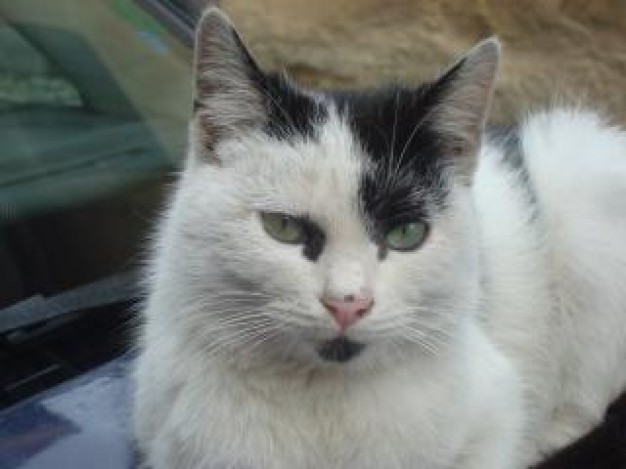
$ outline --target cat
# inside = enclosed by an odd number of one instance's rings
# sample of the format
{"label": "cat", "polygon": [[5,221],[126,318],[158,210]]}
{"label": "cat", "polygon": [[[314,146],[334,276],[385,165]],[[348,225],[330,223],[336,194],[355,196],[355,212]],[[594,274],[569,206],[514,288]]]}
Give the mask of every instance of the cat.
{"label": "cat", "polygon": [[300,88],[286,76],[261,72],[225,14],[213,7],[198,22],[195,56],[195,110],[191,123],[187,162],[158,228],[147,280],[148,288],[136,370],[135,423],[138,444],[150,467],[218,469],[409,469],[523,469],[581,437],[601,421],[607,406],[626,386],[626,135],[591,111],[557,108],[529,116],[520,125],[495,132],[484,129],[501,53],[497,39],[484,39],[434,81],[415,87],[394,86],[372,91],[317,91]]}
{"label": "cat", "polygon": [[576,441],[567,447],[553,454],[534,469],[622,469],[626,467],[626,392],[610,406],[603,422],[582,438]]}

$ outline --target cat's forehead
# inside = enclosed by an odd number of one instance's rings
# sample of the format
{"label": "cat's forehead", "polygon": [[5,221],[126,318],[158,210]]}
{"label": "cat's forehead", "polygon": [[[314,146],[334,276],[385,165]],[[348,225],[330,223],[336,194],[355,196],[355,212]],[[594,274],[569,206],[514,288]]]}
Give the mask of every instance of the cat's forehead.
{"label": "cat's forehead", "polygon": [[411,219],[425,218],[434,207],[442,203],[446,192],[442,172],[438,165],[436,139],[422,123],[424,117],[408,99],[415,99],[401,90],[356,95],[345,93],[294,94],[293,100],[284,98],[271,112],[263,133],[265,139],[249,149],[252,158],[256,158],[256,171],[262,173],[271,187],[271,196],[277,204],[285,204],[285,211],[299,212],[318,218],[352,217],[356,212],[366,225],[377,225],[383,230],[391,225]]}
{"label": "cat's forehead", "polygon": [[261,192],[252,195],[255,205],[262,209],[306,216],[328,225],[336,224],[338,218],[355,220],[360,217],[362,177],[367,171],[368,160],[349,126],[333,108],[329,106],[328,113],[323,121],[317,120],[307,136],[293,134],[288,138],[277,138],[273,135],[264,135],[259,139],[252,139],[247,146],[248,160],[246,171],[256,181],[253,185]]}
{"label": "cat's forehead", "polygon": [[[273,140],[297,146],[306,158],[302,158],[303,167],[341,174],[342,170],[350,173],[351,187],[357,194],[365,210],[378,218],[398,208],[398,204],[417,210],[419,205],[425,205],[420,210],[427,211],[426,205],[442,204],[446,194],[439,136],[427,121],[432,106],[422,94],[396,87],[367,93],[335,92],[304,95],[294,92],[292,98],[283,98],[280,109],[276,109],[270,114],[266,131]],[[280,96],[290,96],[286,89]],[[297,156],[294,163],[298,167]]]}

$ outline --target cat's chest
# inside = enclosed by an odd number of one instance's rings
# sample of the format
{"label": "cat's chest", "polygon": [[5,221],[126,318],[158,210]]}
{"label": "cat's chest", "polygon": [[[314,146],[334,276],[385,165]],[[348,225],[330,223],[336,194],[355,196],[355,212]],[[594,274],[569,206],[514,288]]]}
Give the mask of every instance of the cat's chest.
{"label": "cat's chest", "polygon": [[[389,379],[380,383],[342,383],[336,386],[331,384],[287,387],[240,389],[236,392],[214,399],[208,409],[207,436],[215,449],[237,448],[236,453],[224,456],[238,462],[249,461],[243,465],[251,469],[270,468],[366,468],[444,467],[444,460],[456,452],[456,446],[462,437],[462,425],[453,424],[460,411],[456,404],[460,401],[442,389],[418,389],[417,383]],[[451,400],[445,406],[441,401],[446,396]],[[441,431],[449,433],[442,439]]]}

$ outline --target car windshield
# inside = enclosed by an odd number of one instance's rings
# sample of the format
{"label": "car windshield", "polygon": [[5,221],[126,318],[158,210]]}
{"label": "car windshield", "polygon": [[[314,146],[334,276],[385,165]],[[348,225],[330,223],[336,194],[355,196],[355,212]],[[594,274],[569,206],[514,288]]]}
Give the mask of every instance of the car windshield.
{"label": "car windshield", "polygon": [[[127,302],[135,296],[133,285],[147,232],[162,199],[167,180],[184,156],[187,119],[191,108],[190,77],[191,50],[178,35],[146,11],[139,3],[131,0],[56,0],[48,3],[37,0],[0,0],[0,203],[0,369],[9,370],[6,355],[33,330],[69,314]],[[19,386],[41,371],[28,360],[27,371],[12,369],[0,377],[1,396],[9,402]]]}

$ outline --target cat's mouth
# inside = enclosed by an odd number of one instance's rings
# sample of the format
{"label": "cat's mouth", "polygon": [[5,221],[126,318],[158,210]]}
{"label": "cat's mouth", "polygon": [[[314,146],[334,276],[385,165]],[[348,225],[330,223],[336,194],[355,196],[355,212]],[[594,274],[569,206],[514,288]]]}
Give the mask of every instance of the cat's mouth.
{"label": "cat's mouth", "polygon": [[321,358],[325,360],[341,363],[347,362],[361,353],[365,347],[365,344],[349,340],[349,339],[343,336],[338,337],[324,342],[318,350],[318,353]]}

